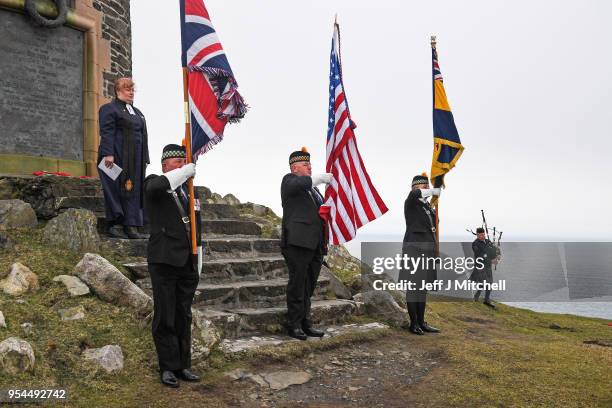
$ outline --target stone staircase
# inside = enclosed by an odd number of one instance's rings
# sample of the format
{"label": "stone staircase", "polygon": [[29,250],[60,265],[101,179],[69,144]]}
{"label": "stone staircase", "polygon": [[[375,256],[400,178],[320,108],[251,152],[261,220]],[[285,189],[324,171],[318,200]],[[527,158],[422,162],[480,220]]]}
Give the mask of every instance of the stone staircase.
{"label": "stone staircase", "polygon": [[[288,280],[288,271],[280,247],[280,239],[263,237],[261,228],[256,222],[243,218],[236,207],[224,204],[203,204],[203,245],[204,259],[202,273],[195,297],[193,307],[218,326],[225,338],[233,338],[282,332],[286,311],[286,287]],[[358,310],[354,301],[327,298],[330,280],[323,272],[318,281],[312,304],[312,316],[316,324],[329,325],[345,321]],[[148,275],[146,259],[146,240],[125,240],[108,238],[107,243],[115,252],[130,259],[122,264],[134,275],[136,284],[151,295],[151,284]]]}
{"label": "stone staircase", "polygon": [[[276,225],[279,219],[266,207],[250,203],[242,204],[232,196],[221,197],[204,187],[197,187],[202,203],[203,230],[204,265],[194,301],[194,308],[199,315],[212,321],[220,332],[228,349],[241,349],[235,344],[252,344],[254,339],[262,339],[262,344],[280,344],[290,338],[273,335],[282,333],[286,312],[286,290],[288,271],[281,253]],[[38,177],[0,176],[0,196],[4,198],[19,198],[31,204],[39,219],[49,219],[70,208],[82,208],[94,212],[98,218],[98,226],[103,245],[119,259],[130,272],[135,283],[151,295],[151,283],[148,275],[146,259],[147,240],[112,239],[105,235],[104,205],[99,180],[50,176]],[[339,333],[367,331],[371,329],[369,325],[345,324],[341,326],[329,326],[346,322],[352,315],[359,314],[363,309],[358,302],[334,298],[330,279],[337,281],[324,266],[313,297],[311,314],[315,324],[326,326],[331,337]],[[372,329],[382,328],[375,324]]]}

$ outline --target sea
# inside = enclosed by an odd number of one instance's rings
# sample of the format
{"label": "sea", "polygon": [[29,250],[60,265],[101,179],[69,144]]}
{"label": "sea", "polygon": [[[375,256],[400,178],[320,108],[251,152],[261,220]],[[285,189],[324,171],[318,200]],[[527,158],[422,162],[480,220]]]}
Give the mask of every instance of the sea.
{"label": "sea", "polygon": [[[546,313],[568,314],[612,320],[612,242],[501,242],[502,259],[494,273],[494,280],[505,279],[512,290],[502,293],[493,292],[492,299],[511,306]],[[373,251],[379,256],[388,256],[400,252],[402,235],[370,235],[364,234],[344,245],[352,255],[370,264]],[[449,256],[454,255],[472,256],[471,242],[460,242],[441,242],[441,252]]]}

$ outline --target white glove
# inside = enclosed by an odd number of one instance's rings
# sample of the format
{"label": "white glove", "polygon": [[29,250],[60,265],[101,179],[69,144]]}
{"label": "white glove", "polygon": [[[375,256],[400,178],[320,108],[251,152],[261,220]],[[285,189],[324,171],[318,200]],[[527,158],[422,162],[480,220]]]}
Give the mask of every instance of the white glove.
{"label": "white glove", "polygon": [[203,259],[202,246],[198,246],[197,249],[197,253],[198,259],[197,263],[198,269],[198,275],[200,276],[202,271]]}
{"label": "white glove", "polygon": [[190,178],[195,176],[196,168],[194,163],[187,163],[183,167],[172,170],[164,174],[164,175],[168,180],[173,191],[180,186],[186,181]]}
{"label": "white glove", "polygon": [[324,183],[326,184],[330,184],[334,176],[330,173],[322,173],[324,174],[320,174],[312,176],[311,176],[313,188],[314,187]]}
{"label": "white glove", "polygon": [[433,188],[431,189],[420,189],[422,197],[423,198],[434,196],[438,196],[438,198],[441,194],[441,188]]}

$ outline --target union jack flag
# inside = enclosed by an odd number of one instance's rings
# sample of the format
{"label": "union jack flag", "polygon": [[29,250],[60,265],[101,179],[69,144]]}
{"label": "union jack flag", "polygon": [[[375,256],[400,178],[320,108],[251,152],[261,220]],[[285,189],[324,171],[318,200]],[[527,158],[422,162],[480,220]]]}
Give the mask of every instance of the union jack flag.
{"label": "union jack flag", "polygon": [[189,102],[192,142],[193,161],[195,162],[198,156],[206,152],[222,140],[225,126],[228,122],[237,122],[246,114],[247,106],[237,89],[237,84],[227,58],[211,21],[203,0],[179,0],[181,16],[182,66],[189,68]]}
{"label": "union jack flag", "polygon": [[356,126],[351,119],[343,86],[339,47],[339,25],[335,23],[330,60],[329,113],[326,154],[326,171],[333,174],[333,181],[327,188],[325,194],[325,205],[330,207],[330,219],[328,223],[328,236],[332,244],[336,245],[349,241],[355,237],[357,229],[371,221],[383,215],[388,210],[372,183],[364,165],[358,149],[354,130]]}

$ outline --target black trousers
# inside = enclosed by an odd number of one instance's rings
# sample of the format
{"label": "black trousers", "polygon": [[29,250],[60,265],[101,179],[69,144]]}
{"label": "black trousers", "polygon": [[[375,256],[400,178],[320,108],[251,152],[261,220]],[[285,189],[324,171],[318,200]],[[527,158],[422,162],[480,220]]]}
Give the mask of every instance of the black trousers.
{"label": "black trousers", "polygon": [[191,325],[192,319],[191,306],[198,283],[199,277],[190,259],[183,267],[175,267],[164,264],[148,263],[148,269],[153,287],[154,315],[152,325],[152,334],[157,353],[160,371],[185,369],[191,367]]}
{"label": "black trousers", "polygon": [[311,299],[317,283],[323,259],[321,246],[314,250],[290,245],[282,249],[282,253],[289,269],[289,279],[287,287],[287,327],[294,328],[310,327],[312,323],[310,319]]}
{"label": "black trousers", "polygon": [[[426,297],[427,291],[423,289],[415,298],[414,294],[411,296],[407,293],[407,307],[410,320],[410,326],[413,327],[417,325],[421,327],[424,323],[424,315],[426,307]],[[419,301],[415,301],[416,297]]]}

